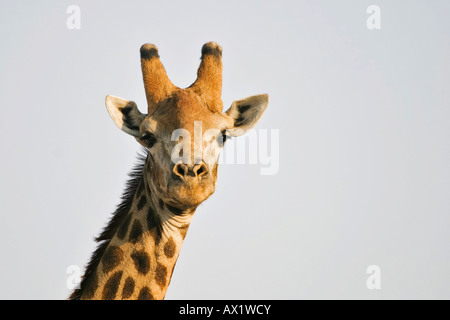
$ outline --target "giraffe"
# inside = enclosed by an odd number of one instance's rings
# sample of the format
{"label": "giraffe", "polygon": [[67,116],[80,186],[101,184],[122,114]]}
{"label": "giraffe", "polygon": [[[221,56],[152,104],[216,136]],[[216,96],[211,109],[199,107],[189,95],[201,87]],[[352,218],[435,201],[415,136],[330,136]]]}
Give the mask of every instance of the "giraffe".
{"label": "giraffe", "polygon": [[[157,47],[147,43],[140,47],[140,59],[148,109],[147,114],[141,113],[135,102],[108,95],[105,102],[108,112],[115,123],[121,130],[134,137],[143,147],[144,153],[138,157],[138,163],[132,171],[121,201],[106,227],[96,239],[99,244],[87,266],[79,287],[72,292],[69,299],[126,299],[159,300],[165,297],[180,250],[195,211],[199,205],[214,193],[217,176],[219,154],[227,138],[241,135],[253,127],[263,114],[268,104],[268,94],[257,95],[233,102],[227,111],[223,113],[222,90],[222,49],[216,42],[208,42],[202,46],[200,64],[195,82],[189,87],[182,89],[171,83],[161,62]],[[209,149],[208,156],[199,151]]]}

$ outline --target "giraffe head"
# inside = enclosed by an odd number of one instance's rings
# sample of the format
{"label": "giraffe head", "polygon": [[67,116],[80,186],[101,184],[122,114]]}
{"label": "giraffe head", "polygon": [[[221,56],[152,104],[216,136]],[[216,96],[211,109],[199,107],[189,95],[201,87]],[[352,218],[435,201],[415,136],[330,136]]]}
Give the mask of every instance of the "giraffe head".
{"label": "giraffe head", "polygon": [[134,102],[112,96],[106,96],[107,110],[118,127],[132,136],[149,151],[144,176],[153,192],[167,204],[175,208],[184,209],[195,207],[208,198],[215,190],[219,154],[227,138],[241,135],[253,127],[263,114],[268,104],[268,95],[257,95],[233,102],[230,108],[224,112],[221,98],[222,84],[222,49],[217,43],[209,42],[202,47],[202,54],[196,80],[189,88],[181,89],[171,83],[160,60],[157,48],[151,44],[145,44],[140,48],[142,72],[148,107],[146,114],[140,112]]}

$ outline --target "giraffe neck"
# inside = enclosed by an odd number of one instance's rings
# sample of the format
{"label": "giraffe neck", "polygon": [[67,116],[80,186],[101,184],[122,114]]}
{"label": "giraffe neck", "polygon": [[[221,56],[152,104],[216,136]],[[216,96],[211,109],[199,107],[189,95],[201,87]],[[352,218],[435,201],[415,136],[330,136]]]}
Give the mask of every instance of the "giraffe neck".
{"label": "giraffe neck", "polygon": [[[163,299],[168,288],[174,267],[178,257],[195,209],[179,210],[166,204],[156,196],[156,192],[152,192],[152,186],[148,184],[146,178],[141,178],[128,211],[121,219],[114,235],[103,252],[94,272],[87,278],[80,299]],[[145,177],[145,169],[143,175]]]}

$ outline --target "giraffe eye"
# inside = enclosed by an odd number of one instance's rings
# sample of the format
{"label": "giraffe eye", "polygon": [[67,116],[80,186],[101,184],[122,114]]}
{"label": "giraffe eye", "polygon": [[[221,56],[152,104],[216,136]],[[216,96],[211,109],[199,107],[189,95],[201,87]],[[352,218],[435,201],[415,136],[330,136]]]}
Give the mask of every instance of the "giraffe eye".
{"label": "giraffe eye", "polygon": [[140,139],[141,140],[145,143],[148,148],[152,148],[153,146],[156,142],[156,138],[152,133],[148,132],[147,132],[143,134]]}
{"label": "giraffe eye", "polygon": [[225,142],[230,138],[230,136],[226,134],[225,130],[218,138],[218,142],[221,147],[224,146]]}

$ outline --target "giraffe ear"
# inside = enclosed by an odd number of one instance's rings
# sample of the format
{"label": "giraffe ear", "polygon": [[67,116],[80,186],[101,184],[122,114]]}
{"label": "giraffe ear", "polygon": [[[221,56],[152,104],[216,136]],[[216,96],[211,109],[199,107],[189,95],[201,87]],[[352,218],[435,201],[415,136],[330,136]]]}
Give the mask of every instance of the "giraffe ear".
{"label": "giraffe ear", "polygon": [[135,137],[140,137],[140,130],[139,130],[141,122],[145,119],[146,115],[141,113],[138,109],[135,102],[126,100],[118,97],[107,95],[105,101],[106,106],[110,115],[117,126],[123,131]]}
{"label": "giraffe ear", "polygon": [[227,130],[227,133],[231,136],[238,136],[242,135],[246,132],[254,127],[261,117],[266,109],[269,101],[269,98],[267,94],[260,94],[262,95],[257,95],[233,102],[231,107],[224,113],[234,119],[234,127]]}

